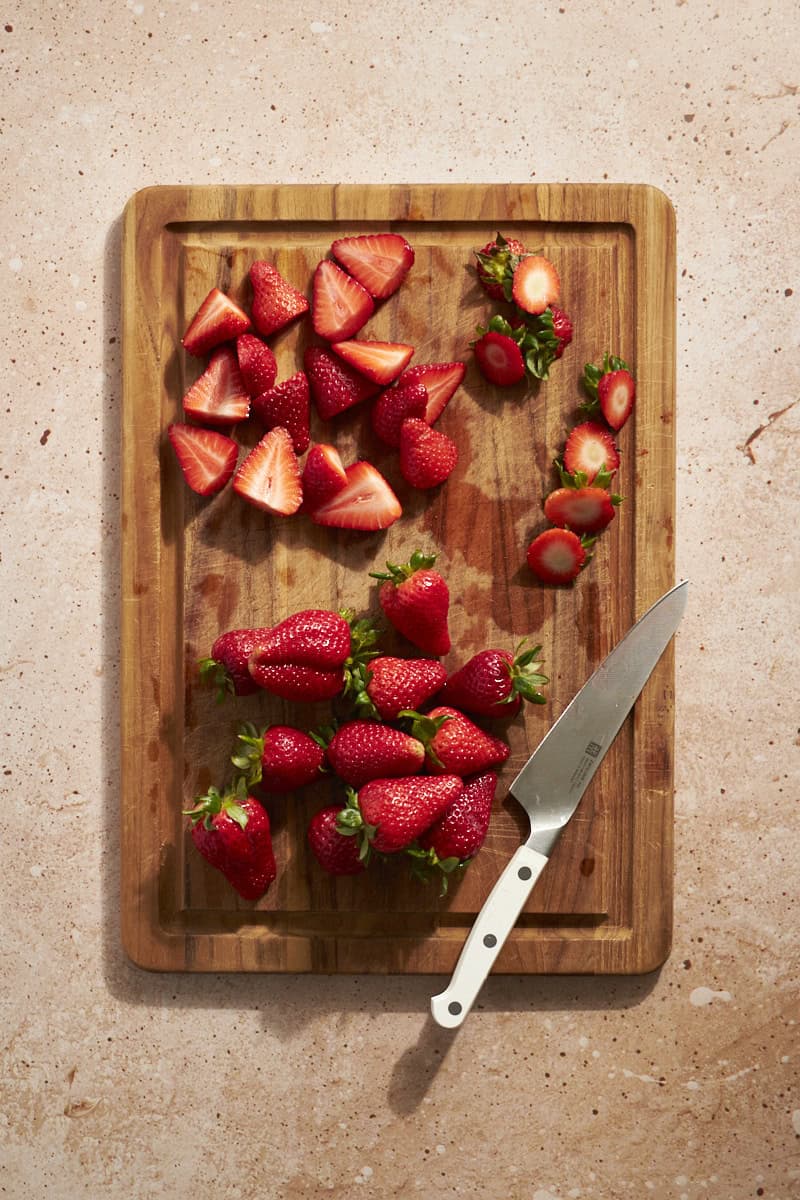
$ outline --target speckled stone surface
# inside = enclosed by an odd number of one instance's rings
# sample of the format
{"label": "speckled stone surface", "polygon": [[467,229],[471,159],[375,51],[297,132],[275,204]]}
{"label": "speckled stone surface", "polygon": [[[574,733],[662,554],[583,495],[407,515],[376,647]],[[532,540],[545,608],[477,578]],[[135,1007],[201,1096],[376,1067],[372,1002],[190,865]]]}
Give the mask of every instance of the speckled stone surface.
{"label": "speckled stone surface", "polygon": [[[798,58],[794,3],[657,3],[378,3],[79,3],[8,3],[1,25],[0,251],[3,345],[2,543],[4,739],[2,1069],[0,1076],[0,1195],[22,1200],[398,1196],[536,1200],[655,1198],[666,1200],[789,1200],[800,1193],[798,861],[798,399]],[[661,972],[642,978],[497,978],[456,1037],[430,1024],[428,979],[147,976],[126,963],[118,942],[117,754],[120,212],[132,191],[157,182],[648,181],[671,196],[678,219],[678,574],[693,581],[688,613],[678,636],[675,950]]]}

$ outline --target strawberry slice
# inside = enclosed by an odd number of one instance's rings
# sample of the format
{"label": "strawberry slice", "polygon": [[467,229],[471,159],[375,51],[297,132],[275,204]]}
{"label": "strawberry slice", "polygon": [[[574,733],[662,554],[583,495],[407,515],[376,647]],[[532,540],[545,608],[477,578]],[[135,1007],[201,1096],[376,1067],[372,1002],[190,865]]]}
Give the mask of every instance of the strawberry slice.
{"label": "strawberry slice", "polygon": [[624,368],[604,374],[597,383],[597,396],[603,416],[611,428],[617,431],[625,424],[633,408],[635,400],[635,382],[629,371]]}
{"label": "strawberry slice", "polygon": [[309,386],[307,378],[303,371],[298,371],[289,378],[253,398],[251,406],[252,415],[262,422],[268,431],[280,425],[289,432],[295,453],[302,454],[308,447],[310,439]]}
{"label": "strawberry slice", "polygon": [[554,525],[565,527],[576,533],[595,533],[605,528],[614,518],[619,497],[612,497],[606,489],[598,487],[563,487],[549,494],[544,503],[544,515]]}
{"label": "strawberry slice", "polygon": [[398,381],[398,386],[408,383],[422,384],[426,389],[428,396],[428,401],[424,419],[430,425],[434,424],[462,382],[466,371],[466,363],[459,361],[448,361],[435,363],[419,364],[407,369]]}
{"label": "strawberry slice", "polygon": [[619,454],[613,438],[609,431],[597,423],[588,421],[573,428],[566,441],[563,456],[564,470],[574,477],[580,475],[586,484],[595,483],[599,486],[607,486],[619,465]]}
{"label": "strawberry slice", "polygon": [[405,419],[413,417],[425,418],[428,402],[428,392],[422,383],[404,383],[402,379],[396,387],[389,388],[378,396],[372,407],[371,418],[372,427],[377,436],[389,445],[399,448],[401,427]]}
{"label": "strawberry slice", "polygon": [[328,420],[356,404],[375,396],[380,389],[380,385],[373,383],[339,359],[327,349],[320,347],[307,347],[304,356],[304,368],[309,381],[311,394],[320,417],[324,420]]}
{"label": "strawberry slice", "polygon": [[519,346],[513,338],[498,332],[488,331],[474,343],[474,350],[480,371],[488,381],[498,386],[511,386],[521,381],[525,376],[525,362]]}
{"label": "strawberry slice", "polygon": [[219,289],[215,287],[210,291],[192,320],[182,340],[182,345],[187,352],[195,356],[202,356],[215,347],[244,333],[251,328],[250,318],[233,300]]}
{"label": "strawberry slice", "polygon": [[273,386],[277,375],[277,364],[272,350],[259,338],[247,332],[236,339],[236,350],[238,362],[245,388],[251,397],[259,395]]}
{"label": "strawberry slice", "polygon": [[250,398],[243,381],[235,351],[226,345],[213,353],[205,370],[190,388],[183,399],[183,407],[186,414],[205,424],[229,426],[247,418],[250,408]]}
{"label": "strawberry slice", "polygon": [[311,513],[311,519],[319,525],[356,530],[378,530],[386,528],[401,516],[402,510],[399,501],[386,480],[371,464],[365,461],[359,461],[346,469],[347,482],[343,488]]}
{"label": "strawberry slice", "polygon": [[375,299],[384,299],[394,293],[401,285],[414,261],[414,250],[400,234],[382,233],[337,239],[331,246],[331,252],[338,261],[349,273]]}
{"label": "strawberry slice", "polygon": [[317,266],[313,280],[312,307],[312,323],[316,334],[332,342],[348,339],[362,327],[374,311],[374,304],[370,295],[358,282],[330,260],[322,260]]}
{"label": "strawberry slice", "polygon": [[426,422],[417,418],[408,418],[402,423],[400,435],[400,471],[406,482],[415,487],[425,489],[435,487],[444,482],[452,472],[458,462],[458,450],[456,445],[448,436],[428,426]]}
{"label": "strawberry slice", "polygon": [[303,507],[305,511],[313,511],[343,489],[347,483],[347,476],[338,451],[334,446],[327,444],[316,444],[309,450],[302,473]]}
{"label": "strawberry slice", "polygon": [[560,289],[560,281],[554,265],[543,256],[531,255],[522,258],[514,271],[512,283],[512,296],[515,303],[524,311],[536,315],[543,313],[545,309],[559,299]]}
{"label": "strawberry slice", "polygon": [[407,366],[414,353],[414,347],[407,344],[352,340],[332,344],[332,348],[337,355],[368,379],[383,386],[387,386],[395,380]]}
{"label": "strawberry slice", "polygon": [[177,457],[186,482],[191,489],[203,496],[211,495],[221,490],[232,476],[236,466],[238,455],[238,446],[233,440],[220,432],[181,423],[173,423],[168,426],[168,435]]}
{"label": "strawberry slice", "polygon": [[302,491],[298,461],[293,449],[290,435],[285,428],[278,426],[266,434],[242,462],[233,479],[233,488],[244,499],[259,508],[276,515],[290,515],[297,511],[302,501]]}
{"label": "strawberry slice", "polygon": [[537,536],[529,545],[526,553],[527,563],[542,582],[554,584],[565,584],[570,582],[576,577],[587,562],[587,539],[578,537],[576,533],[567,529],[554,528],[545,531]]}
{"label": "strawberry slice", "polygon": [[263,260],[257,260],[250,267],[249,276],[253,290],[252,314],[254,327],[264,336],[268,336],[280,329],[309,309],[309,303],[306,297],[289,283],[272,264]]}

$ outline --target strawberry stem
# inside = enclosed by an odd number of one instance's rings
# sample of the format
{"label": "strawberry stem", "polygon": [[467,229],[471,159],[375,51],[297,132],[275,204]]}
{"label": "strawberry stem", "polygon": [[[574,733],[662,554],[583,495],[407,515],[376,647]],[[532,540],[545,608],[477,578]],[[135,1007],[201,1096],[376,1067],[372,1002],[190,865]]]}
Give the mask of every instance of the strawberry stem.
{"label": "strawberry stem", "polygon": [[342,836],[353,836],[358,838],[359,850],[359,859],[366,864],[369,860],[371,852],[371,843],[377,831],[377,827],[364,821],[358,802],[358,796],[354,789],[347,787],[345,805],[338,813],[336,821],[336,829]]}
{"label": "strawberry stem", "polygon": [[244,830],[248,822],[248,815],[242,806],[247,797],[247,785],[244,778],[240,777],[233,788],[221,793],[216,787],[211,786],[205,796],[198,797],[193,808],[182,812],[191,818],[193,827],[202,821],[206,830],[213,829],[213,817],[224,812]]}
{"label": "strawberry stem", "polygon": [[437,553],[426,554],[418,550],[412,554],[408,563],[404,564],[386,563],[387,572],[370,572],[370,577],[383,581],[392,581],[397,587],[419,570],[432,568],[437,558]]}
{"label": "strawberry stem", "polygon": [[198,660],[198,666],[201,683],[207,686],[216,688],[216,703],[222,703],[229,694],[235,694],[234,680],[224,664],[210,657],[205,657]]}

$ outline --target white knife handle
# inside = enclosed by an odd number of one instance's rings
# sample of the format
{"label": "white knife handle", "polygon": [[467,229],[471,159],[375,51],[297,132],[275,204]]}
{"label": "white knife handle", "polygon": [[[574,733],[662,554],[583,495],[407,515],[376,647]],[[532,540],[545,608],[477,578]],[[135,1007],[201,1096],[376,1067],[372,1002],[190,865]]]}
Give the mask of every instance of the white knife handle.
{"label": "white knife handle", "polygon": [[470,1010],[492,966],[515,923],[537,879],[548,862],[548,858],[523,844],[515,853],[500,876],[477,916],[464,944],[447,990],[431,998],[431,1011],[434,1019],[441,1027],[454,1028],[460,1025]]}

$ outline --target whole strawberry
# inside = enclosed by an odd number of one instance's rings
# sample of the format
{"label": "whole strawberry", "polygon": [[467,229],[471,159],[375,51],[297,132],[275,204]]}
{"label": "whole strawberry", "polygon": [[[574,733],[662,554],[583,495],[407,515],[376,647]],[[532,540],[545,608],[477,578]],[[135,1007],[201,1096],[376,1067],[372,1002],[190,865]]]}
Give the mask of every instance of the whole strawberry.
{"label": "whole strawberry", "polygon": [[380,722],[354,719],[342,725],[332,737],[325,752],[328,764],[337,776],[356,789],[373,779],[412,776],[421,770],[425,759],[425,748],[417,739],[402,731]]}
{"label": "whole strawberry", "polygon": [[240,779],[235,790],[222,793],[212,786],[206,795],[199,798],[193,808],[184,812],[191,820],[191,837],[199,853],[214,867],[219,870],[244,899],[255,900],[262,896],[276,877],[276,865],[272,844],[269,819],[266,812],[257,800],[248,794],[244,780]]}
{"label": "whole strawberry", "polygon": [[355,622],[351,612],[336,613],[328,610],[308,609],[291,615],[273,629],[250,660],[249,668],[252,677],[258,686],[285,699],[312,702],[331,699],[346,690],[356,666],[378,653],[372,648],[377,634],[368,621]]}
{"label": "whole strawberry", "polygon": [[448,628],[449,590],[443,578],[433,567],[437,557],[416,550],[407,564],[399,565],[387,562],[387,572],[370,572],[371,576],[383,582],[379,592],[380,605],[386,617],[396,629],[425,654],[440,656],[449,653],[451,642]]}
{"label": "whole strawberry", "polygon": [[426,745],[427,770],[433,774],[457,774],[463,779],[504,763],[510,755],[510,747],[504,740],[484,731],[463,713],[449,706],[437,706],[425,715],[411,712],[402,714],[412,719],[411,733]]}
{"label": "whole strawberry", "polygon": [[541,644],[524,650],[522,642],[515,653],[500,649],[487,649],[479,652],[449,677],[439,697],[439,702],[476,715],[491,717],[513,717],[519,712],[523,698],[542,705],[546,700],[539,687],[549,680],[540,672],[541,662],[538,657],[542,648]]}
{"label": "whole strawberry", "polygon": [[349,789],[346,805],[339,815],[337,826],[341,834],[358,837],[362,857],[367,855],[370,849],[383,853],[395,853],[406,848],[439,818],[458,796],[463,786],[461,778],[453,774],[437,776],[413,776],[409,778],[377,779],[364,784],[358,792]]}
{"label": "whole strawberry", "polygon": [[498,232],[495,239],[487,243],[480,251],[476,251],[477,266],[476,271],[479,282],[488,295],[493,299],[501,301],[511,299],[510,283],[516,265],[520,258],[528,253],[523,243],[515,238],[506,239]]}
{"label": "whole strawberry", "polygon": [[198,664],[201,681],[217,689],[217,701],[222,702],[228,694],[242,696],[255,693],[259,688],[249,673],[248,664],[251,657],[265,641],[271,632],[270,628],[245,628],[228,631],[220,635],[213,643],[210,656],[199,660]]}
{"label": "whole strawberry", "polygon": [[462,791],[445,813],[406,851],[414,861],[413,874],[426,881],[435,873],[440,876],[441,894],[447,893],[450,876],[466,867],[483,844],[488,831],[498,778],[494,772],[483,772],[466,782]]}
{"label": "whole strawberry", "polygon": [[359,857],[359,843],[356,838],[343,835],[336,826],[342,807],[333,805],[324,808],[315,814],[310,821],[307,833],[309,845],[319,864],[326,872],[338,876],[359,874],[366,869],[366,861]]}
{"label": "whole strawberry", "polygon": [[363,666],[359,673],[354,703],[360,713],[387,721],[395,721],[402,710],[419,709],[439,691],[446,681],[447,673],[443,665],[434,659],[424,658],[407,659],[390,656],[380,656]]}
{"label": "whole strawberry", "polygon": [[260,735],[252,723],[247,722],[240,726],[237,737],[240,744],[230,760],[238,770],[243,771],[248,785],[260,784],[263,791],[274,794],[291,792],[319,779],[324,767],[324,749],[310,734],[291,726],[281,725],[268,726]]}

